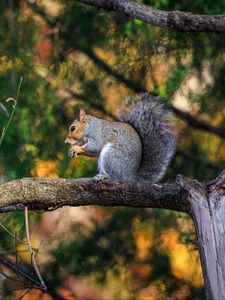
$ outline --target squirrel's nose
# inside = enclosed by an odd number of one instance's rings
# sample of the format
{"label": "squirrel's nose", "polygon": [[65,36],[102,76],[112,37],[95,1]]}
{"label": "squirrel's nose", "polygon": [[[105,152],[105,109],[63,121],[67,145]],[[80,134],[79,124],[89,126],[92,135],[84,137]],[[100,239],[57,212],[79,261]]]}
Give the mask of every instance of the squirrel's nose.
{"label": "squirrel's nose", "polygon": [[68,139],[67,137],[64,141],[64,143],[69,144]]}

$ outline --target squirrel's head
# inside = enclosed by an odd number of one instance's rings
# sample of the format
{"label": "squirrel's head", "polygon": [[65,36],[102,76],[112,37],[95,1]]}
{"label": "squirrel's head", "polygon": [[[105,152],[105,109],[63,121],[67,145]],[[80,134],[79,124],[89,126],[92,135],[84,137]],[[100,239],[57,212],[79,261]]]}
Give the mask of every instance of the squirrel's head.
{"label": "squirrel's head", "polygon": [[88,117],[83,109],[81,109],[79,115],[79,121],[78,119],[74,120],[72,124],[70,125],[69,130],[67,136],[66,140],[65,138],[65,143],[72,145],[73,145],[77,144],[81,146],[84,142],[83,140],[85,135],[85,126],[88,120]]}

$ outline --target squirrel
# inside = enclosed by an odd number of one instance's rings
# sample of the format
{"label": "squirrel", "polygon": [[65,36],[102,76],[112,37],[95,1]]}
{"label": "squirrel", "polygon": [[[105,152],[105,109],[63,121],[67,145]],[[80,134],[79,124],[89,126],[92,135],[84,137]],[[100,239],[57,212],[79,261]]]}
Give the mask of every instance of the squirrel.
{"label": "squirrel", "polygon": [[157,183],[165,173],[168,165],[175,151],[177,136],[175,128],[175,123],[171,119],[170,112],[164,106],[161,100],[157,96],[146,92],[138,95],[131,96],[126,99],[126,106],[122,113],[120,113],[118,121],[109,121],[97,118],[93,116],[87,115],[83,109],[80,110],[79,120],[77,119],[70,125],[68,134],[65,143],[70,144],[69,157],[74,157],[78,155],[82,155],[98,157],[98,167],[99,173],[95,178],[100,179],[108,178],[115,180],[134,182],[140,182],[147,181],[151,183]]}

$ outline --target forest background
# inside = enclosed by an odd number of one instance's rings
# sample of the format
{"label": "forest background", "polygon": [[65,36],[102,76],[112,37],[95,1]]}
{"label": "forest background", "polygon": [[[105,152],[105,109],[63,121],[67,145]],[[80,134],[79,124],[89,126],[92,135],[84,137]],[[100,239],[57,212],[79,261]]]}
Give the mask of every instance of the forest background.
{"label": "forest background", "polygon": [[[225,104],[224,53],[225,42],[224,34],[206,33],[181,33],[148,25],[136,19],[130,19],[114,12],[107,12],[72,1],[40,1],[0,1],[0,130],[5,126],[12,108],[12,101],[5,102],[10,96],[15,99],[21,76],[23,80],[15,113],[0,150],[0,182],[25,177],[75,178],[95,176],[97,165],[94,159],[80,157],[71,160],[67,156],[68,148],[64,142],[69,124],[77,115],[81,107],[96,116],[112,120],[127,96],[144,90],[148,90],[161,96],[174,113],[180,134],[177,152],[163,181],[172,182],[178,173],[205,182],[216,177],[223,168],[225,149],[224,138],[219,129],[224,127]],[[34,213],[30,214],[31,228],[31,240],[42,275],[49,289],[48,294],[35,290],[30,290],[23,299],[31,299],[38,294],[42,299],[56,297],[76,299],[83,297],[91,299],[161,299],[165,298],[180,299],[204,299],[203,281],[192,221],[189,217],[181,213],[156,209],[111,208],[88,207],[84,208],[63,208],[56,211],[41,214]],[[215,2],[198,0],[191,2],[183,0],[179,1],[158,0],[154,1],[139,1],[158,9],[189,11],[202,14],[222,14],[225,10],[224,0]],[[14,243],[14,239],[2,227],[0,249],[1,253],[16,256],[25,264],[30,264],[30,256],[26,246]],[[24,239],[24,213],[12,213],[0,216],[1,223],[13,233]],[[24,293],[27,289],[18,285],[19,291],[14,291],[16,283],[2,275],[0,281],[1,292],[9,299]],[[210,124],[207,130],[203,124]]]}

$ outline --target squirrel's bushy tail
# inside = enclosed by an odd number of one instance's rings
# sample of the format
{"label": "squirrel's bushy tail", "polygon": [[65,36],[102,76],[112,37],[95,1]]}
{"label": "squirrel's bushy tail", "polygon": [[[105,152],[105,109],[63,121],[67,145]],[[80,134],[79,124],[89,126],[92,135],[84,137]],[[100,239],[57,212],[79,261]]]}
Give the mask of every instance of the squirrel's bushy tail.
{"label": "squirrel's bushy tail", "polygon": [[119,116],[121,120],[128,123],[135,128],[140,136],[142,143],[142,159],[140,167],[137,174],[136,181],[143,181],[157,182],[162,178],[175,151],[175,148],[177,136],[175,129],[175,125],[171,118],[170,112],[165,108],[162,102],[158,97],[148,93],[144,93],[134,96],[128,97],[126,101],[126,108],[124,113]]}

